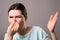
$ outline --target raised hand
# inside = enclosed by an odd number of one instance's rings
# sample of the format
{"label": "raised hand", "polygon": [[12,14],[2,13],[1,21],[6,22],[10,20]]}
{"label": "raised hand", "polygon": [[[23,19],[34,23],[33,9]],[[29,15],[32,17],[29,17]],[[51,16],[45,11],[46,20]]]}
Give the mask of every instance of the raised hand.
{"label": "raised hand", "polygon": [[48,29],[50,32],[54,32],[55,27],[58,17],[58,12],[56,12],[55,15],[51,15],[47,25]]}

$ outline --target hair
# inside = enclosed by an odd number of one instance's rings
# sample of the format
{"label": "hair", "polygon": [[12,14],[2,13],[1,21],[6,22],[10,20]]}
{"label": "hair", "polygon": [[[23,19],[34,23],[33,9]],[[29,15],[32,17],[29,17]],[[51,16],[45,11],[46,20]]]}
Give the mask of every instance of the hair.
{"label": "hair", "polygon": [[20,10],[21,11],[23,16],[26,17],[27,17],[27,12],[25,6],[21,3],[16,3],[12,5],[11,5],[8,11],[8,15],[9,13],[9,11],[14,10]]}

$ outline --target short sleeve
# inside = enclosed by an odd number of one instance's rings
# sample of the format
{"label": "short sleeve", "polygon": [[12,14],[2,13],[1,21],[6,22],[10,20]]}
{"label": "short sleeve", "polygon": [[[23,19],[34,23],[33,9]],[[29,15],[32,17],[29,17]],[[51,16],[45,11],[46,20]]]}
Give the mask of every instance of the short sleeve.
{"label": "short sleeve", "polygon": [[38,33],[37,31],[38,39],[39,40],[51,40],[50,36],[48,36],[48,35],[42,28],[38,28]]}

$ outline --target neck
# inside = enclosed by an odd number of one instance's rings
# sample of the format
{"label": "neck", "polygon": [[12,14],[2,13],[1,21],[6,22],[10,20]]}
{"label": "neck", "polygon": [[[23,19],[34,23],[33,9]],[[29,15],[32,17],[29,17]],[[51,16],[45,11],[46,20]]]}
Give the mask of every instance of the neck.
{"label": "neck", "polygon": [[31,27],[22,27],[24,28],[20,31],[19,29],[18,34],[23,35],[24,35],[30,31]]}
{"label": "neck", "polygon": [[21,35],[25,35],[27,28],[28,27],[23,26],[20,31],[20,29],[19,28],[18,33]]}

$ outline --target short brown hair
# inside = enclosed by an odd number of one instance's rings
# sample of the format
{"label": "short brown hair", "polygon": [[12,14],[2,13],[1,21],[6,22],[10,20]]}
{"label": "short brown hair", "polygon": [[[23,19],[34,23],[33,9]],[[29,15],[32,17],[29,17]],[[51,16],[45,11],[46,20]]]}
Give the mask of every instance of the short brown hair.
{"label": "short brown hair", "polygon": [[27,17],[27,12],[25,6],[21,3],[16,3],[12,5],[11,5],[8,11],[8,14],[10,10],[20,10],[21,11],[23,16],[26,17]]}

